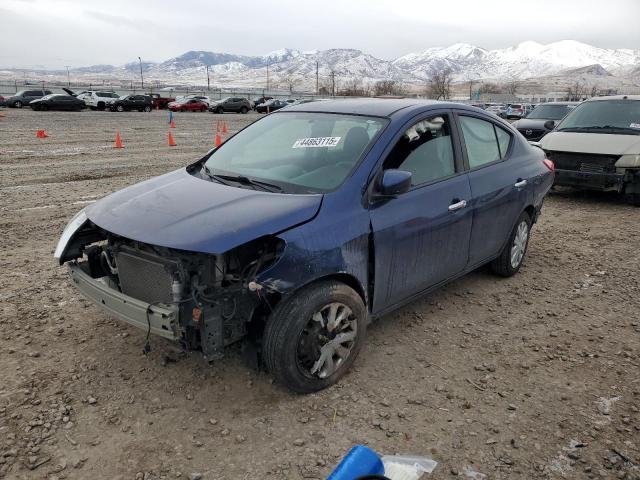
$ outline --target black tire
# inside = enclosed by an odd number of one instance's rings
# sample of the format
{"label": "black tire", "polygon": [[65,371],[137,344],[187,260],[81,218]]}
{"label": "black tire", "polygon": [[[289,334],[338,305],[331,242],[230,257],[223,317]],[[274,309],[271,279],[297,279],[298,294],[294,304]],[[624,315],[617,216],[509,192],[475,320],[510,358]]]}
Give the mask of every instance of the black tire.
{"label": "black tire", "polygon": [[628,194],[629,203],[634,206],[639,207],[640,207],[640,193],[630,193],[632,194]]}
{"label": "black tire", "polygon": [[149,112],[151,111],[151,107],[147,105],[147,106],[144,107],[144,112]]}
{"label": "black tire", "polygon": [[[279,304],[270,316],[264,332],[262,350],[265,365],[278,381],[293,391],[300,393],[311,393],[325,388],[337,382],[349,369],[355,360],[364,342],[367,322],[367,310],[359,294],[343,283],[336,281],[322,281],[304,288]],[[345,333],[355,333],[354,339],[348,343],[346,358],[336,361],[337,365],[333,372],[321,378],[323,372],[314,373],[302,364],[315,361],[320,357],[318,339],[323,338],[329,342],[323,333],[313,337],[308,330],[309,324],[314,328],[321,324],[312,319],[315,313],[323,311],[336,302],[349,308],[351,313],[347,318],[349,331],[342,329],[338,335]],[[306,354],[313,349],[314,358],[302,358],[300,350],[307,346]],[[336,339],[336,329],[331,335]]]}
{"label": "black tire", "polygon": [[45,104],[43,104],[38,108],[43,111],[47,111],[48,110],[48,106]]}
{"label": "black tire", "polygon": [[219,114],[223,114],[225,110],[220,107],[218,107],[215,111],[215,113]]}
{"label": "black tire", "polygon": [[[532,222],[531,218],[527,212],[523,212],[518,219],[509,237],[508,241],[500,255],[489,264],[491,270],[494,274],[505,277],[509,277],[515,275],[520,269],[524,259],[526,252],[531,229]],[[522,254],[518,256],[517,262],[513,260],[515,245],[518,236]],[[526,227],[526,238],[523,246],[521,238],[519,238],[519,231],[521,231],[523,223]]]}
{"label": "black tire", "polygon": [[98,102],[97,106],[97,110],[103,111],[104,109],[105,111],[105,103],[103,102]]}
{"label": "black tire", "polygon": [[243,106],[242,108],[241,106],[240,113],[243,114],[247,114],[248,110],[249,109],[245,106]]}
{"label": "black tire", "polygon": [[13,105],[16,108],[21,108],[23,107],[23,103],[20,101],[15,101]]}
{"label": "black tire", "polygon": [[116,107],[116,111],[121,112],[123,112],[125,110],[123,105],[119,105]]}

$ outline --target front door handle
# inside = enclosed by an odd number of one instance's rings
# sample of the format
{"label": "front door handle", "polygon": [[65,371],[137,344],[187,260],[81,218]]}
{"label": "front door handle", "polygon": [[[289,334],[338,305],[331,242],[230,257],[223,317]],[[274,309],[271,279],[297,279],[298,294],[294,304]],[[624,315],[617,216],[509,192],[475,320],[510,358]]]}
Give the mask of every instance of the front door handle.
{"label": "front door handle", "polygon": [[524,180],[518,180],[514,185],[514,187],[519,188],[523,187],[527,185],[527,181],[526,179]]}
{"label": "front door handle", "polygon": [[457,202],[452,204],[448,207],[448,210],[451,212],[456,211],[467,206],[467,201],[465,200],[461,200]]}

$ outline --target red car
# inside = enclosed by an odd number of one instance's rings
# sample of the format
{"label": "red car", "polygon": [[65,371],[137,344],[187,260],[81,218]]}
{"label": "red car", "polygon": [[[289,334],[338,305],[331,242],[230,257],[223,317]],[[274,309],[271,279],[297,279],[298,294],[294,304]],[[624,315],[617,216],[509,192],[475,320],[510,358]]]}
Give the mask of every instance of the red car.
{"label": "red car", "polygon": [[207,111],[208,105],[204,102],[200,100],[194,99],[185,99],[178,101],[172,102],[168,104],[168,109],[175,112],[180,111],[188,111],[197,112],[195,111],[203,112]]}
{"label": "red car", "polygon": [[152,105],[153,109],[166,109],[170,103],[175,102],[176,99],[172,97],[162,97],[160,94],[154,93],[150,94],[146,94],[152,98]]}

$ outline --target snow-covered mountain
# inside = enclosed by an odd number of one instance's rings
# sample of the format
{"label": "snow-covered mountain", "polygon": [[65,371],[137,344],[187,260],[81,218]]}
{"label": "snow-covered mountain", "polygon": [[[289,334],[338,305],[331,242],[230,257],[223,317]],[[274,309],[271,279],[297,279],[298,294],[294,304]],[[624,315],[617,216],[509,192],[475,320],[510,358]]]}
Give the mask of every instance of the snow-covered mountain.
{"label": "snow-covered mountain", "polygon": [[[268,72],[270,87],[295,86],[296,90],[307,89],[314,90],[317,66],[321,83],[326,84],[334,75],[338,85],[355,78],[365,83],[391,79],[414,85],[422,84],[436,72],[448,69],[453,73],[455,81],[476,80],[532,79],[576,74],[626,79],[637,82],[640,65],[640,49],[605,49],[570,40],[565,40],[544,45],[530,40],[509,48],[490,50],[464,43],[459,43],[446,47],[433,47],[417,53],[411,53],[392,60],[384,60],[356,49],[339,49],[304,51],[286,48],[262,55],[252,56],[204,51],[191,51],[159,63],[146,62],[142,64],[145,80],[156,80],[164,83],[207,84],[206,70],[208,65],[211,82],[215,85],[229,87],[265,87]],[[72,70],[74,75],[87,79],[135,80],[141,66],[136,61],[120,66],[98,65]],[[47,72],[48,78],[58,73],[67,76],[65,72]]]}

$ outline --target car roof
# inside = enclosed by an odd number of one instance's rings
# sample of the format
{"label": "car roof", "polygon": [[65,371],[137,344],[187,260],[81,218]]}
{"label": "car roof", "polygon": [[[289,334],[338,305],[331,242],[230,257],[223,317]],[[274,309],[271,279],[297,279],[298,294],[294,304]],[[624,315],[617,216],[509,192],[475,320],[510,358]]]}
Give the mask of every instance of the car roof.
{"label": "car roof", "polygon": [[418,99],[391,99],[369,98],[354,98],[352,99],[345,99],[329,100],[318,102],[310,102],[287,107],[286,111],[335,113],[377,116],[390,116],[399,111],[412,107],[445,106],[459,108],[470,108],[458,103]]}
{"label": "car roof", "polygon": [[560,105],[567,106],[578,105],[583,102],[575,101],[558,101],[554,102],[545,102],[537,104],[535,105],[537,106],[550,105]]}
{"label": "car roof", "polygon": [[610,96],[605,96],[593,97],[586,100],[584,101],[593,101],[616,100],[640,100],[640,95],[612,95]]}

